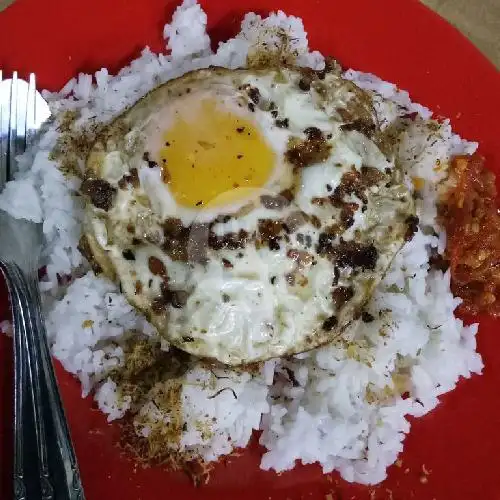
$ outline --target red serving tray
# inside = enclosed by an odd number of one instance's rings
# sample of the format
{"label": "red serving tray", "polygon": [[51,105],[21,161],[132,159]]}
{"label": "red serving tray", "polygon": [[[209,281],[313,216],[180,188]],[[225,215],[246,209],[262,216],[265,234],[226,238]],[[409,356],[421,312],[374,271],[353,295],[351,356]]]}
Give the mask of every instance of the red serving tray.
{"label": "red serving tray", "polygon": [[[500,322],[481,317],[478,344],[485,363],[484,375],[460,382],[456,390],[442,398],[442,404],[430,414],[412,422],[412,432],[405,442],[401,466],[391,466],[387,480],[375,487],[348,484],[336,474],[323,476],[318,466],[299,466],[293,471],[279,475],[258,469],[261,448],[254,444],[240,456],[218,466],[207,486],[195,489],[182,474],[172,474],[159,468],[143,469],[137,466],[116,447],[118,427],[106,423],[104,416],[94,409],[90,399],[81,400],[79,383],[57,366],[58,375],[80,465],[87,500],[116,499],[159,499],[163,498],[265,500],[325,499],[462,500],[473,498],[484,500],[500,499],[500,475],[497,468],[500,443],[500,404],[497,396],[500,385]],[[410,91],[413,99],[435,110],[436,114],[451,118],[455,130],[465,138],[478,140],[489,168],[498,172],[500,168],[500,77],[498,72],[461,34],[415,0],[242,0],[238,3],[220,0],[202,0],[213,39],[218,41],[236,33],[243,13],[250,10],[264,14],[279,9],[302,17],[310,37],[311,47],[338,58],[344,66],[372,72]],[[135,57],[146,44],[157,51],[163,50],[162,29],[178,2],[169,0],[88,0],[81,2],[54,0],[18,0],[0,15],[0,66],[6,74],[15,69],[25,76],[31,71],[36,72],[40,87],[57,90],[78,71],[92,72],[105,66],[115,71]],[[10,499],[12,443],[12,348],[10,339],[0,335],[0,499]],[[10,317],[5,291],[0,289],[0,320]],[[423,475],[423,467],[431,473]]]}

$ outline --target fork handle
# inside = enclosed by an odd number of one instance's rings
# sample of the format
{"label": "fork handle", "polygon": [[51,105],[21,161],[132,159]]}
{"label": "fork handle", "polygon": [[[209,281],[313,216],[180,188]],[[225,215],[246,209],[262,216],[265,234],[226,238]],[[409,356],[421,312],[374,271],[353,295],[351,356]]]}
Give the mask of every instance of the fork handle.
{"label": "fork handle", "polygon": [[[84,500],[84,494],[76,459],[55,376],[49,351],[44,323],[42,318],[40,298],[37,280],[33,277],[27,278],[17,265],[9,265],[6,274],[9,289],[12,289],[11,298],[14,321],[14,334],[24,344],[19,347],[27,355],[19,360],[24,363],[24,371],[28,374],[26,387],[16,387],[16,393],[23,390],[25,395],[23,399],[26,404],[22,410],[20,426],[15,428],[16,436],[16,444],[20,439],[21,445],[20,450],[16,445],[15,452],[19,451],[23,454],[16,464],[22,464],[22,476],[16,469],[14,481],[16,500],[31,500],[27,492],[34,490],[33,481],[38,481],[39,498],[46,500]],[[38,477],[34,477],[33,464],[36,455],[38,466]]]}
{"label": "fork handle", "polygon": [[52,476],[56,493],[55,499],[85,500],[79,469],[63,405],[61,399],[49,349],[41,305],[41,301],[38,283],[38,276],[26,280],[30,297],[29,303],[32,307],[34,328],[33,332],[34,340],[38,340],[38,345],[34,348],[35,354],[39,354],[41,368],[40,372],[44,393],[47,403],[42,406],[45,420],[48,425],[47,442],[51,443],[50,436],[54,439],[52,448],[53,454],[49,454],[49,468],[54,470]]}

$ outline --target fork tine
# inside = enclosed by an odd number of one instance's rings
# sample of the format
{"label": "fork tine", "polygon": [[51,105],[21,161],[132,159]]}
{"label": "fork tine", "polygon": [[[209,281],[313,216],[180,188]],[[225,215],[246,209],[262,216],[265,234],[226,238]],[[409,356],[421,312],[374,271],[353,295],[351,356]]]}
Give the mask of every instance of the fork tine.
{"label": "fork tine", "polygon": [[19,168],[17,157],[26,151],[26,126],[27,110],[28,92],[29,84],[22,79],[16,78],[16,119],[15,148],[11,157],[9,179],[10,180]]}
{"label": "fork tine", "polygon": [[26,147],[27,149],[31,144],[36,131],[36,121],[37,117],[36,112],[36,78],[34,73],[30,73],[29,82],[27,97],[26,122]]}
{"label": "fork tine", "polygon": [[14,70],[12,77],[10,89],[10,108],[9,131],[8,156],[7,163],[7,180],[12,179],[14,164],[15,166],[15,159],[17,128],[17,95],[18,87],[17,72]]}
{"label": "fork tine", "polygon": [[9,102],[9,96],[5,95],[9,92],[6,85],[2,85],[2,72],[0,69],[0,192],[2,191],[7,179],[7,159],[8,137],[8,111],[7,107]]}

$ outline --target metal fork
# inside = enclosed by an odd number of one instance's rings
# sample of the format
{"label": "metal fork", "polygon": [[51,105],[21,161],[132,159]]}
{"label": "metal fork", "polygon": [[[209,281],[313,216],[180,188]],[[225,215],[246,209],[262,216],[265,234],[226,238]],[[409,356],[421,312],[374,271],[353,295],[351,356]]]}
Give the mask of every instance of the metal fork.
{"label": "metal fork", "polygon": [[[13,487],[15,500],[41,499],[46,500],[75,499],[84,500],[84,495],[74,451],[56,381],[47,341],[38,286],[38,270],[43,237],[41,225],[21,220],[16,220],[0,210],[0,273],[6,278],[12,312],[14,335],[14,440]],[[2,81],[2,74],[0,70],[0,191],[15,174],[17,166],[16,157],[30,146],[37,130],[49,115],[48,106],[36,90],[35,75],[31,73],[29,83],[18,78],[14,71],[12,79]]]}

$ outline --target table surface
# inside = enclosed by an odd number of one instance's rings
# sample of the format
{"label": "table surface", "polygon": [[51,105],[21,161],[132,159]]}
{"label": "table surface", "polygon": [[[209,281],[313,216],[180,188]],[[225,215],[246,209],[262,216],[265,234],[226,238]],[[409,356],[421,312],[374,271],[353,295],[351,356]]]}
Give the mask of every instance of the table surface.
{"label": "table surface", "polygon": [[461,31],[465,35],[495,64],[497,68],[500,68],[500,0],[481,0],[477,1],[465,0],[420,0],[426,5],[438,13]]}
{"label": "table surface", "polygon": [[[500,0],[480,0],[476,2],[469,0],[420,0],[426,5],[435,11],[459,29],[464,34],[495,64],[497,68],[500,68]],[[0,12],[7,7],[16,0],[0,0]]]}

